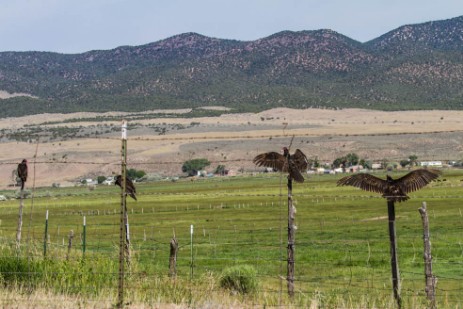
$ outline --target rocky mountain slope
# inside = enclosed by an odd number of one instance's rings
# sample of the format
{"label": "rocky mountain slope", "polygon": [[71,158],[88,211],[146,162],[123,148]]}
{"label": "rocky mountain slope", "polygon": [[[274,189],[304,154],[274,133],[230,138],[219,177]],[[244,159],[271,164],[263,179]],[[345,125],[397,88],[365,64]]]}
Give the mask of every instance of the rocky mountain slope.
{"label": "rocky mountain slope", "polygon": [[[249,42],[211,38],[194,33],[186,33],[141,46],[124,46],[109,50],[97,50],[79,54],[62,54],[47,52],[0,52],[0,92],[8,93],[0,102],[3,107],[3,117],[49,112],[98,111],[139,111],[162,108],[177,108],[216,105],[226,106],[238,111],[256,111],[276,107],[293,107],[297,108],[316,107],[339,108],[356,107],[386,110],[415,109],[463,109],[463,16],[456,18],[400,27],[366,43],[361,43],[330,30],[303,31],[297,32],[285,31],[254,41]],[[14,92],[22,95],[10,97]]]}

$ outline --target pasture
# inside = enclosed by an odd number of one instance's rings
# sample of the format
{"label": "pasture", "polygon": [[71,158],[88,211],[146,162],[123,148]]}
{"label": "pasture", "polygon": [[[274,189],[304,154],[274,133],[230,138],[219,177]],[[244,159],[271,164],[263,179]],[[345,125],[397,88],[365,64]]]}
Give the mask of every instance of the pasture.
{"label": "pasture", "polygon": [[[296,207],[295,296],[292,301],[287,297],[286,280],[287,212],[286,178],[278,174],[259,174],[253,176],[200,178],[195,181],[184,179],[175,182],[165,181],[137,184],[138,202],[127,199],[130,227],[131,261],[126,274],[125,297],[127,308],[176,308],[180,307],[223,308],[313,307],[318,308],[395,308],[391,285],[389,245],[386,201],[378,196],[350,187],[337,187],[336,182],[342,175],[311,175],[304,184],[294,184],[293,199]],[[98,186],[93,190],[83,187],[61,188],[39,188],[25,202],[21,251],[14,250],[19,200],[0,201],[0,281],[5,288],[0,294],[1,306],[12,307],[26,303],[39,307],[62,307],[109,308],[117,302],[120,190],[114,186]],[[434,274],[438,279],[436,295],[439,308],[461,308],[463,304],[463,202],[462,185],[463,171],[445,170],[440,182],[434,182],[420,191],[410,194],[411,200],[396,205],[396,220],[402,297],[405,308],[426,307],[423,252],[423,229],[418,209],[425,200],[428,205]],[[256,270],[257,290],[246,295],[222,288],[219,283],[223,269],[239,265],[250,265]],[[175,279],[168,276],[169,244],[174,234],[178,240],[177,275]],[[83,250],[83,215],[86,219],[85,254]],[[48,233],[45,237],[45,212],[49,210]],[[74,236],[71,249],[68,254],[69,234],[72,229]],[[13,191],[2,191],[0,194],[12,195]],[[191,224],[194,228],[192,243],[190,232]],[[44,238],[47,251],[44,258]]]}

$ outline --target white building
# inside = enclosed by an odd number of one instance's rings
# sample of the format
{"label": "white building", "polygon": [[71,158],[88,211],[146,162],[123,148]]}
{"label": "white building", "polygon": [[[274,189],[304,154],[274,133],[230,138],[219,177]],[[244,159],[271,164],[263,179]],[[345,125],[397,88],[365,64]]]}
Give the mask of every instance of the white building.
{"label": "white building", "polygon": [[420,166],[425,167],[442,167],[442,161],[422,161],[421,163],[420,161]]}

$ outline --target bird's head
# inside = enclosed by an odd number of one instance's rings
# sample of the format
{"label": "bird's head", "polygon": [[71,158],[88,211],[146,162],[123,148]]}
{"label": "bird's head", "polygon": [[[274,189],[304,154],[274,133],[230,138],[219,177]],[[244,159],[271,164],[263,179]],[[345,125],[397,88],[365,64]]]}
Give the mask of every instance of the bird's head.
{"label": "bird's head", "polygon": [[393,180],[393,178],[388,175],[386,175],[387,180],[388,182],[392,182]]}
{"label": "bird's head", "polygon": [[23,159],[22,162],[23,163],[27,163],[27,159]]}
{"label": "bird's head", "polygon": [[289,151],[287,147],[283,147],[282,149],[284,157],[285,156],[289,154]]}

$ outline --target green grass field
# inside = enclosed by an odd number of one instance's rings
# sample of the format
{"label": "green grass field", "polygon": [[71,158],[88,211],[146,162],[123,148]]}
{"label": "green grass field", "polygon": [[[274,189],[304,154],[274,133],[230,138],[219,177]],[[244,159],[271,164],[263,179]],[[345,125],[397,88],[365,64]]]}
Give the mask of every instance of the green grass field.
{"label": "green grass field", "polygon": [[[378,196],[350,187],[337,187],[335,183],[340,176],[328,175],[312,176],[303,184],[294,184],[293,198],[297,209],[296,220],[297,227],[295,256],[296,294],[293,300],[288,299],[286,286],[287,200],[286,179],[277,174],[243,177],[218,178],[137,184],[138,202],[127,199],[129,215],[132,256],[126,282],[125,297],[130,306],[161,307],[168,304],[197,307],[269,307],[273,306],[327,308],[395,308],[392,293],[386,201]],[[14,249],[19,200],[0,201],[0,244],[2,251],[0,258],[0,280],[8,289],[0,294],[5,307],[25,300],[23,290],[41,292],[34,298],[38,303],[64,295],[85,307],[109,306],[117,302],[120,209],[120,189],[114,186],[98,186],[94,191],[83,188],[40,188],[35,190],[33,199],[28,198],[25,202],[21,252],[17,254]],[[409,201],[396,205],[396,221],[402,297],[405,308],[422,308],[427,304],[424,288],[423,231],[418,208],[426,200],[429,215],[433,260],[433,271],[438,279],[436,297],[439,308],[461,308],[463,304],[463,181],[463,171],[444,171],[441,182],[434,182],[422,190],[412,193]],[[258,291],[245,295],[231,293],[218,285],[222,269],[237,265],[250,265],[257,271]],[[169,243],[174,233],[179,243],[176,281],[168,277]],[[49,213],[47,259],[43,258],[46,209]],[[82,250],[83,215],[87,218],[85,257]],[[68,235],[72,229],[75,234],[70,255],[67,261]],[[194,226],[193,245],[190,241],[190,225]],[[191,249],[193,253],[193,268],[191,261]]]}

